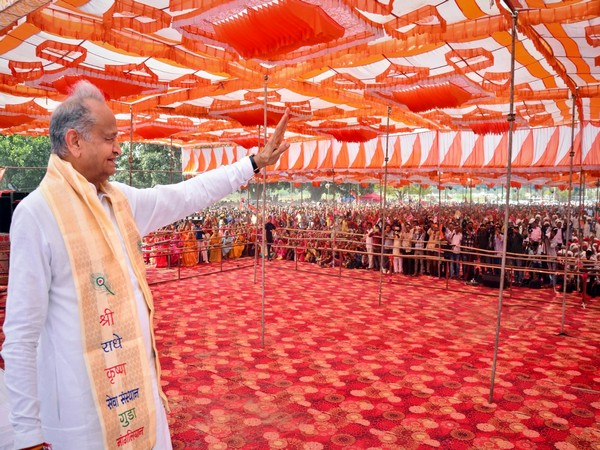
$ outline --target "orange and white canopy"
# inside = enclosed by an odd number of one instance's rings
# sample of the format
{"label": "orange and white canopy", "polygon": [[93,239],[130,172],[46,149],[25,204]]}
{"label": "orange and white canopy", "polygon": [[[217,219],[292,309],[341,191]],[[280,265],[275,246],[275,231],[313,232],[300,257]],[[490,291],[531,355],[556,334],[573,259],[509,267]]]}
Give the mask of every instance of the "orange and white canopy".
{"label": "orange and white canopy", "polygon": [[[362,143],[339,142],[333,139],[292,143],[289,150],[276,165],[267,169],[270,181],[321,181],[334,179],[358,182],[367,181],[380,182],[386,164],[391,184],[409,181],[425,184],[496,184],[505,182],[508,157],[508,133],[481,135],[470,132],[456,132],[427,131],[378,138]],[[571,128],[567,126],[517,130],[513,135],[512,167],[514,183],[566,185],[572,164],[576,171],[574,180],[578,182],[581,169],[591,175],[590,181],[595,181],[600,174],[600,127],[589,124],[572,132]],[[201,148],[184,148],[182,154],[184,173],[195,174],[233,162],[253,152],[237,145],[225,145]],[[574,152],[571,159],[571,143],[572,139]]]}
{"label": "orange and white canopy", "polygon": [[[191,149],[212,145],[254,147],[261,125],[273,126],[287,106],[293,111],[288,133],[295,149],[328,146],[337,158],[336,148],[348,148],[350,166],[354,163],[353,155],[364,155],[368,171],[371,155],[389,132],[392,149],[399,142],[418,142],[421,148],[419,171],[429,166],[457,170],[479,157],[478,142],[504,142],[513,97],[514,128],[523,135],[542,126],[554,130],[531,133],[563,136],[573,122],[582,131],[600,123],[600,0],[450,0],[441,2],[392,0],[6,0],[0,2],[0,125],[2,134],[46,134],[50,113],[78,79],[87,79],[101,88],[112,104],[125,140],[164,142]],[[553,160],[554,150],[550,144],[540,156],[541,147],[527,149],[534,164]],[[398,152],[399,170],[419,156],[407,147]],[[498,158],[485,146],[482,168]],[[560,146],[557,156],[569,150]],[[513,22],[516,29],[513,49]]]}

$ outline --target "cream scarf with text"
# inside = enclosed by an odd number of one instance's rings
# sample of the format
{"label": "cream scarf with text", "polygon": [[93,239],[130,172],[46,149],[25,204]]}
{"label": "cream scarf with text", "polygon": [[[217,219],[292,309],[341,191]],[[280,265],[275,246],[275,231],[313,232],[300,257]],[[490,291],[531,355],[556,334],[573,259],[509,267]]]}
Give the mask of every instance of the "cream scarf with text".
{"label": "cream scarf with text", "polygon": [[[151,293],[145,277],[145,268],[141,252],[141,239],[128,202],[124,194],[107,182],[101,185],[100,190],[106,194],[116,218],[118,230],[102,205],[95,188],[66,161],[53,154],[50,158],[47,172],[40,187],[56,219],[64,239],[70,262],[78,301],[84,356],[104,436],[105,448],[149,450],[155,443],[156,413],[149,370],[131,281],[125,257],[130,259],[135,274],[144,296],[152,323],[154,309]],[[127,255],[123,253],[119,232],[123,238]],[[157,373],[160,378],[160,367],[156,358]],[[156,355],[153,330],[151,331],[154,350]]]}

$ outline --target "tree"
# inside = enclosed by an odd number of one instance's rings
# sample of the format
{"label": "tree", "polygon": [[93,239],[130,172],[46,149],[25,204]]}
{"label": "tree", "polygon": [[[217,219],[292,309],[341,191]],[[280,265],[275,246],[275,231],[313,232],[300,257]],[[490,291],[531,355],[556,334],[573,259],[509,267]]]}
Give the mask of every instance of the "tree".
{"label": "tree", "polygon": [[[0,185],[0,189],[6,189],[27,192],[34,190],[40,183],[46,171],[47,164],[50,154],[50,143],[48,137],[29,137],[14,135],[10,136],[0,136],[0,167],[8,167]],[[181,180],[181,152],[175,148],[171,159],[171,147],[155,144],[133,143],[133,161],[131,175],[132,185],[138,187],[151,187],[158,184],[170,184]],[[121,145],[123,153],[117,161],[117,172],[113,179],[128,184],[130,179],[129,162],[129,142]]]}
{"label": "tree", "polygon": [[[171,147],[155,144],[137,143],[133,143],[131,178],[131,184],[137,188],[151,187],[159,184],[163,185],[167,184],[171,184],[182,180],[181,169],[181,153],[178,148],[174,148],[171,156]],[[129,152],[130,144],[126,143],[121,145],[123,153],[117,161],[117,172],[113,179],[129,185],[130,181]]]}
{"label": "tree", "polygon": [[50,143],[48,137],[32,137],[15,135],[5,136],[0,136],[0,167],[8,167],[1,182],[0,188],[25,192],[29,192],[35,189],[39,184],[45,173],[50,153]]}

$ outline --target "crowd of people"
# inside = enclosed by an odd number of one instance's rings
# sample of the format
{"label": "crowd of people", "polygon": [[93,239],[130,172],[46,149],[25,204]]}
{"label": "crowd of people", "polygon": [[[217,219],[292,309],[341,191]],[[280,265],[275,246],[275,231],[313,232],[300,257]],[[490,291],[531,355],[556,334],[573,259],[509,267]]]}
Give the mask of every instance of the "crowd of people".
{"label": "crowd of people", "polygon": [[485,274],[499,274],[504,246],[505,226],[507,227],[506,262],[510,282],[514,285],[527,285],[531,287],[553,287],[562,282],[566,261],[570,283],[576,279],[580,289],[582,277],[591,296],[600,294],[598,278],[599,269],[600,221],[594,210],[573,208],[568,224],[568,212],[564,206],[511,206],[506,225],[504,210],[494,205],[475,204],[429,205],[413,203],[393,204],[384,211],[377,205],[343,204],[333,205],[314,204],[294,205],[270,205],[266,211],[265,232],[265,251],[259,244],[263,237],[258,209],[229,204],[221,204],[146,237],[146,262],[160,267],[181,264],[187,266],[255,255],[317,264],[322,267],[381,270],[384,274],[425,275],[453,278],[475,283]]}

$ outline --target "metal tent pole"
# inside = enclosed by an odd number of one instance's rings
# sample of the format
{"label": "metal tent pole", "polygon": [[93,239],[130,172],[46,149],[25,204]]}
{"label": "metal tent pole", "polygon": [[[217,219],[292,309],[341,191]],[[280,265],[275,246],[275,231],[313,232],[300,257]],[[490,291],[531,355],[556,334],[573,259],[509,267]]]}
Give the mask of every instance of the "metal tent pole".
{"label": "metal tent pole", "polygon": [[561,327],[559,335],[568,336],[565,331],[566,299],[567,273],[568,269],[567,256],[568,247],[567,246],[571,232],[572,218],[571,206],[572,196],[573,170],[573,162],[575,153],[574,144],[575,111],[576,101],[576,94],[573,97],[571,130],[571,145],[569,155],[570,159],[569,178],[568,203],[567,210],[567,224],[565,240],[564,257],[563,286],[562,311],[561,316]]}
{"label": "metal tent pole", "polygon": [[[265,344],[265,263],[266,259],[265,255],[265,251],[268,251],[268,247],[266,243],[266,231],[265,227],[266,221],[266,183],[267,167],[263,167],[263,172],[262,210],[262,215],[261,225],[262,231],[262,250],[261,254],[262,258],[261,274],[262,278],[261,283],[261,344],[263,348]],[[268,75],[264,75],[264,131],[263,150],[267,142],[267,126],[268,122],[267,111],[267,102],[268,90],[267,92]]]}
{"label": "metal tent pole", "polygon": [[594,216],[596,216],[596,220],[598,220],[598,210],[600,207],[600,180],[599,178],[596,182],[596,206],[594,209]]}
{"label": "metal tent pole", "polygon": [[385,240],[386,205],[387,193],[388,158],[389,144],[389,134],[390,124],[391,106],[388,106],[387,111],[386,140],[384,164],[384,172],[383,195],[381,206],[380,214],[382,222],[381,237],[380,263],[379,278],[379,285],[378,304],[382,305],[382,289],[383,263]]}
{"label": "metal tent pole", "polygon": [[[336,199],[335,176],[335,170],[333,167],[332,172],[332,185],[333,189],[332,204],[332,246],[331,250],[332,254],[332,267],[335,267],[335,262],[334,251],[337,246],[336,237]],[[341,274],[341,257],[340,259],[340,276]]]}
{"label": "metal tent pole", "polygon": [[438,278],[441,278],[441,270],[443,262],[442,257],[441,247],[441,243],[440,239],[442,230],[441,215],[441,173],[438,169],[438,211],[437,215],[438,237],[437,235],[438,243]]}
{"label": "metal tent pole", "polygon": [[504,227],[499,290],[496,329],[490,387],[489,398],[488,402],[492,404],[498,353],[501,324],[501,317],[504,288],[504,281],[506,270],[506,256],[508,232],[510,193],[509,185],[511,180],[512,158],[512,151],[515,115],[514,112],[514,92],[516,37],[517,12],[511,8],[513,21],[512,26],[511,58],[510,99],[510,111],[507,119],[509,122],[509,130],[507,150],[507,175],[506,182],[507,186],[505,200]]}
{"label": "metal tent pole", "polygon": [[[256,283],[257,279],[258,256],[259,254],[259,242],[258,235],[259,237],[258,229],[255,229],[255,253],[254,276],[254,283]],[[255,182],[256,200],[256,211],[257,219],[255,227],[258,227],[262,222],[259,218],[260,197],[259,184]],[[260,148],[261,136],[261,127],[262,126],[258,125],[257,134],[257,148]],[[262,246],[261,248],[261,256],[262,254]]]}
{"label": "metal tent pole", "polygon": [[130,103],[130,140],[129,155],[128,159],[129,171],[129,185],[131,186],[133,185],[132,180],[132,176],[133,154],[133,117],[132,106]]}
{"label": "metal tent pole", "polygon": [[173,183],[173,139],[171,136],[170,141],[170,149],[169,153],[170,159],[170,183]]}

